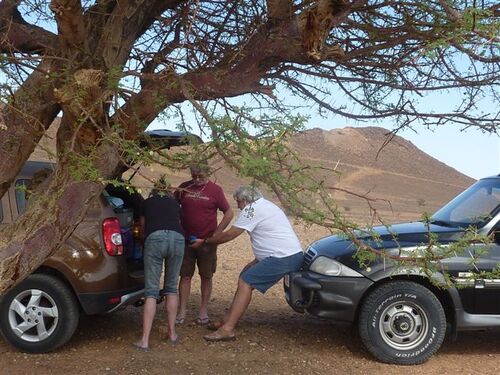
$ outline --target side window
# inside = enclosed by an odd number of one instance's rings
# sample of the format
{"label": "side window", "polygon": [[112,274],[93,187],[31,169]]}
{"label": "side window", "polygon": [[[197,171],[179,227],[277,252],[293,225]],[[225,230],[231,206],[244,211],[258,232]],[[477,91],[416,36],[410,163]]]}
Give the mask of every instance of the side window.
{"label": "side window", "polygon": [[27,198],[26,193],[30,180],[28,179],[20,179],[15,182],[15,197],[17,208],[18,214],[22,214],[26,210],[27,202]]}

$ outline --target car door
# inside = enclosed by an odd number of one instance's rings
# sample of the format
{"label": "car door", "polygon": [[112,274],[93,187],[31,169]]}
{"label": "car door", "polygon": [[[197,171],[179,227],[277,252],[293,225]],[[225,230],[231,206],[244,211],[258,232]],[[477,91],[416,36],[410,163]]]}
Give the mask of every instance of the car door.
{"label": "car door", "polygon": [[473,260],[474,252],[473,248],[467,248],[454,256],[442,260],[441,263],[446,269],[447,274],[453,279],[457,287],[457,291],[460,296],[462,306],[467,313],[474,313],[475,305],[475,300],[474,281],[470,277],[472,276],[475,269],[471,262]]}
{"label": "car door", "polygon": [[[474,309],[476,314],[500,314],[500,276],[497,278],[486,278],[476,279],[474,287],[475,303],[475,307]],[[475,245],[475,254],[478,259],[475,265],[476,267],[476,272],[490,272],[496,269],[500,269],[500,226],[498,222],[492,232],[497,234],[492,242],[486,245]]]}

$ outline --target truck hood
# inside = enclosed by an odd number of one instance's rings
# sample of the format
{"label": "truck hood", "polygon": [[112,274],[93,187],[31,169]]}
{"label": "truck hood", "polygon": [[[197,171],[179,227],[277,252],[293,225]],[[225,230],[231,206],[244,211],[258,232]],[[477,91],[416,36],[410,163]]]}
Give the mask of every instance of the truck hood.
{"label": "truck hood", "polygon": [[[454,242],[463,236],[464,228],[448,227],[432,224],[428,228],[426,224],[422,222],[410,222],[406,223],[396,224],[389,227],[379,226],[373,228],[371,232],[376,233],[381,239],[375,240],[373,235],[368,231],[357,231],[356,236],[375,249],[387,249],[401,247],[401,248],[410,247],[426,244],[428,241],[428,235],[429,231],[438,236],[439,242],[444,244]],[[332,235],[314,242],[310,245],[318,255],[324,255],[337,260],[355,269],[359,268],[353,256],[356,251],[356,246],[344,235]]]}

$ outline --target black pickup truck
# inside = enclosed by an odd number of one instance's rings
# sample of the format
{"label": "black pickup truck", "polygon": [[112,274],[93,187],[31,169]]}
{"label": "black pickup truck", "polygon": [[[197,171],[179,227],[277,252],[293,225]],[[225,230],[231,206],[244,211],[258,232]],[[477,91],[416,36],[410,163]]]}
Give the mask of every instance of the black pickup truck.
{"label": "black pickup truck", "polygon": [[[486,279],[480,272],[499,270],[500,264],[500,175],[481,179],[435,213],[430,219],[429,223],[415,222],[372,228],[375,235],[360,231],[358,238],[369,243],[377,250],[416,257],[429,243],[429,234],[433,234],[442,248],[457,242],[464,234],[468,227],[474,226],[480,233],[491,237],[492,243],[474,243],[440,262],[444,273],[437,272],[432,275],[433,283],[419,267],[401,267],[381,256],[367,266],[361,266],[354,255],[357,249],[353,242],[340,235],[329,236],[312,243],[307,250],[303,270],[285,276],[284,285],[287,301],[296,312],[305,312],[318,317],[357,324],[361,338],[367,349],[382,362],[406,365],[422,363],[432,356],[440,347],[447,331],[452,335],[461,330],[478,330],[500,327],[500,279]],[[444,288],[437,286],[447,273],[453,283],[452,287]]]}

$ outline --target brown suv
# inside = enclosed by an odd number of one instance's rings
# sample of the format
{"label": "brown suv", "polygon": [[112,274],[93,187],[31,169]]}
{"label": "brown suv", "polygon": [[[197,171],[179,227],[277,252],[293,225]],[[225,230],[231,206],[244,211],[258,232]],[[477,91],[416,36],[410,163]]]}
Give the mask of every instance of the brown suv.
{"label": "brown suv", "polygon": [[[84,219],[77,227],[69,239],[30,276],[0,297],[0,330],[4,338],[15,347],[27,352],[47,352],[55,349],[69,340],[77,327],[80,313],[91,314],[109,313],[131,304],[140,304],[144,286],[141,244],[134,226],[134,208],[138,205],[131,194],[119,194],[116,188],[110,187],[111,195],[106,191],[93,203]],[[0,226],[10,223],[24,212],[27,202],[24,186],[28,186],[32,178],[41,170],[54,167],[51,163],[29,161],[8,191],[0,200]],[[171,132],[165,140],[165,146],[180,144],[178,140],[186,134]]]}

